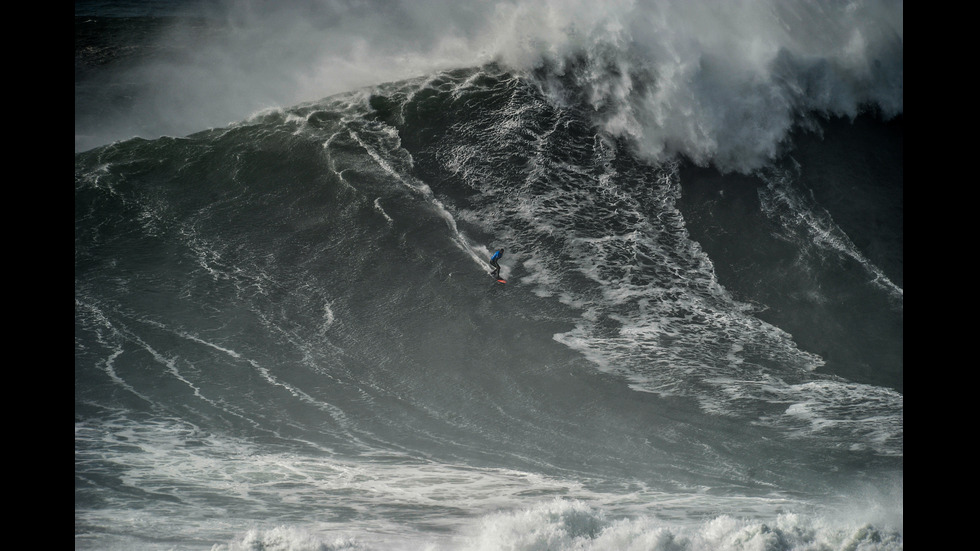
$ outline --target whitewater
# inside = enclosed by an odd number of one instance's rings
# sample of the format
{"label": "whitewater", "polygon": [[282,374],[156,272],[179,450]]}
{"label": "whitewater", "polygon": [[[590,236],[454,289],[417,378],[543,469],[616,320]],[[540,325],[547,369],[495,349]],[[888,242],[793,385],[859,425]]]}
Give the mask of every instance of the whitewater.
{"label": "whitewater", "polygon": [[[75,2],[75,549],[246,550],[417,549],[896,550],[903,544],[903,6],[901,2],[438,2]],[[502,247],[502,285],[490,277],[489,255]]]}

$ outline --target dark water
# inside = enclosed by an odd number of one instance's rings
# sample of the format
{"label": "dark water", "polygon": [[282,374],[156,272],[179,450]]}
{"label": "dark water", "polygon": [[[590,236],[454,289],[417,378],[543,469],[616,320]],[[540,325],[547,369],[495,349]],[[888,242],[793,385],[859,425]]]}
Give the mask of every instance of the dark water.
{"label": "dark water", "polygon": [[[147,28],[171,29],[156,14],[140,21],[126,12],[88,36],[76,27],[75,282],[75,546],[80,549],[748,549],[903,549],[903,133],[901,117],[871,108],[853,117],[804,111],[768,161],[763,147],[738,154],[723,122],[716,125],[714,163],[699,162],[708,141],[655,138],[676,124],[656,117],[635,64],[630,94],[615,92],[625,77],[608,64],[635,56],[639,38],[619,52],[600,39],[577,58],[553,58],[529,72],[504,61],[444,70],[266,110],[170,137],[146,115],[143,136],[79,148],[127,127],[92,123],[99,108],[128,123],[124,110],[148,106],[149,86],[132,71],[156,56],[176,64],[173,43],[147,38],[155,53],[109,52],[141,41]],[[503,286],[489,277],[488,255],[503,246]],[[106,103],[111,87],[128,77],[133,93],[121,104]],[[667,67],[654,64],[648,92],[664,82]],[[228,33],[210,13],[209,28]],[[707,113],[732,108],[720,99]]]}
{"label": "dark water", "polygon": [[[903,133],[901,120],[880,124],[866,116],[855,120],[827,120],[821,134],[802,134],[796,138],[799,144],[786,163],[789,176],[800,189],[798,200],[814,211],[821,224],[817,229],[778,228],[760,207],[773,193],[766,187],[773,177],[722,175],[711,169],[690,168],[681,172],[684,193],[678,204],[693,235],[711,257],[724,259],[714,264],[720,281],[739,299],[766,305],[759,317],[792,333],[803,348],[819,353],[826,363],[819,371],[837,374],[849,379],[902,390],[903,366],[903,319],[893,313],[901,310],[901,290],[903,279]],[[836,255],[808,249],[815,232],[825,232],[827,237],[817,234]],[[857,282],[865,282],[872,273],[874,292]]]}

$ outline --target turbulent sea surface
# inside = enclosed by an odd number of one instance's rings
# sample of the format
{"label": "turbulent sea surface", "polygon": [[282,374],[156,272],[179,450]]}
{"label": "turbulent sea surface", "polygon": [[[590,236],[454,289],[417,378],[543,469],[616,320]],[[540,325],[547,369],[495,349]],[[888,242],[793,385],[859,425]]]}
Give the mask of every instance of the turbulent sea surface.
{"label": "turbulent sea surface", "polygon": [[[388,3],[295,1],[289,2],[75,2],[75,549],[344,550],[903,550],[903,6],[901,2],[616,2]],[[504,285],[490,277],[489,255],[501,247]]]}

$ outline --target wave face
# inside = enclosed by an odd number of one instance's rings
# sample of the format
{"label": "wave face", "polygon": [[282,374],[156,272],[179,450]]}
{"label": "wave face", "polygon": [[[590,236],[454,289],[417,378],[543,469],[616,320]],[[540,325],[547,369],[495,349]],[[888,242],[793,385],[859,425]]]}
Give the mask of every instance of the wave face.
{"label": "wave face", "polygon": [[[442,48],[456,57],[412,65],[417,75],[257,111],[232,124],[209,124],[173,137],[153,133],[80,149],[79,135],[103,141],[121,126],[80,132],[79,103],[96,102],[108,70],[132,77],[174,54],[157,47],[196,24],[215,54],[243,39],[267,40],[253,21],[264,18],[278,31],[302,24],[291,13],[241,2],[225,21],[129,13],[137,7],[116,3],[110,18],[77,13],[75,221],[75,545],[77,549],[903,549],[903,476],[901,4],[750,4],[728,14],[668,3],[611,3],[601,13],[569,5],[449,8],[440,20],[420,20],[435,3],[378,14],[348,7],[341,37],[383,20],[425,21],[429,41],[410,42],[409,22],[369,49],[414,44],[404,59]],[[156,45],[148,55],[77,70],[125,41]],[[328,27],[339,5],[307,4],[302,25]],[[504,247],[502,285],[488,275],[490,252]],[[135,79],[133,106],[155,97]],[[692,33],[697,22],[719,25],[710,38]],[[757,30],[750,71],[744,39]],[[133,38],[152,27],[163,43]],[[181,128],[179,109],[168,124]]]}

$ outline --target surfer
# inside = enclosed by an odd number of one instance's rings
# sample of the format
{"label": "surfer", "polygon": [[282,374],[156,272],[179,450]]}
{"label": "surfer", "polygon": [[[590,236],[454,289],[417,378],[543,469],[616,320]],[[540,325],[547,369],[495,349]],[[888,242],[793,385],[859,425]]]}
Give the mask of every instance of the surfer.
{"label": "surfer", "polygon": [[501,268],[497,261],[502,257],[504,251],[503,247],[495,252],[493,254],[490,258],[490,263],[494,269],[491,274],[495,278],[499,280]]}

